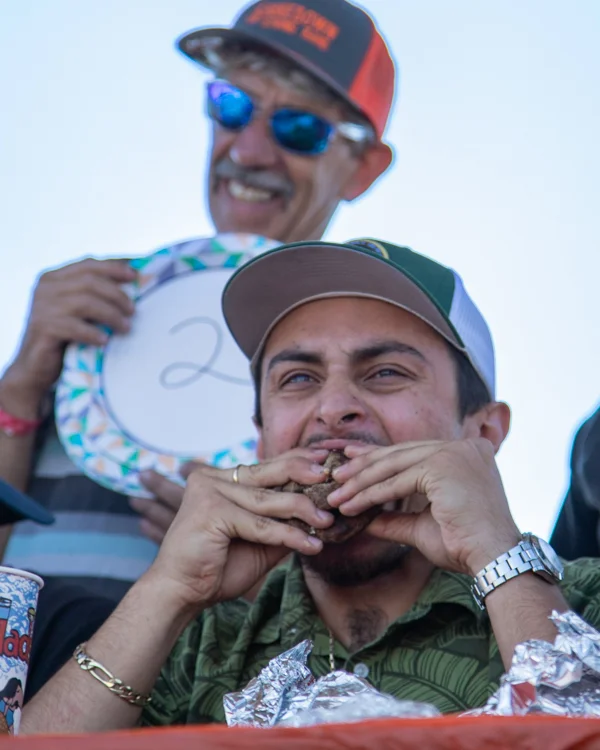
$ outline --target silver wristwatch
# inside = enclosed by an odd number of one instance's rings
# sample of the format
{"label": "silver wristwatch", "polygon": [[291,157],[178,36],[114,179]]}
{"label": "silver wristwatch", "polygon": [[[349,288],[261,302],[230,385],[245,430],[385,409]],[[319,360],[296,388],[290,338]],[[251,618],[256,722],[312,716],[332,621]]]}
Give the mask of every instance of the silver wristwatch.
{"label": "silver wristwatch", "polygon": [[564,568],[560,560],[550,545],[543,540],[530,533],[524,533],[520,543],[491,562],[475,576],[471,587],[474,598],[481,609],[485,609],[484,601],[485,597],[503,583],[524,573],[531,571],[550,583],[556,583],[562,580]]}

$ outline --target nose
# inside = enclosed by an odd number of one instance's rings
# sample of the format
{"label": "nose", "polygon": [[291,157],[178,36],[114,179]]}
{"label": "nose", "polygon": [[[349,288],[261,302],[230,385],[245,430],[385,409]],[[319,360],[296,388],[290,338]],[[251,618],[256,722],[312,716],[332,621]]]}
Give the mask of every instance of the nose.
{"label": "nose", "polygon": [[354,391],[351,385],[338,380],[322,387],[317,407],[316,417],[319,424],[328,430],[335,431],[348,426],[357,426],[365,420],[366,416],[365,406]]}
{"label": "nose", "polygon": [[244,168],[270,168],[276,165],[278,161],[278,155],[277,148],[272,139],[267,121],[262,117],[254,117],[252,121],[236,135],[230,148],[229,155],[233,162]]}

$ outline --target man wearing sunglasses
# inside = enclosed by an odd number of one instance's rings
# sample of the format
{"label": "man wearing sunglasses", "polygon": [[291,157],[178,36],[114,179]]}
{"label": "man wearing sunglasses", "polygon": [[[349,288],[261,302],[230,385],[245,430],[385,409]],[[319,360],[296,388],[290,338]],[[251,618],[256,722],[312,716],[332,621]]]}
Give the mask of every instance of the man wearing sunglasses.
{"label": "man wearing sunglasses", "polygon": [[287,242],[321,237],[341,200],[350,201],[364,193],[391,163],[391,149],[381,141],[394,95],[394,65],[384,41],[370,16],[345,0],[308,0],[302,3],[281,3],[260,1],[244,10],[231,29],[205,28],[187,33],[178,40],[179,49],[193,61],[214,71],[218,78],[207,86],[207,113],[214,123],[213,142],[207,185],[210,213],[219,231],[247,231]]}
{"label": "man wearing sunglasses", "polygon": [[[305,0],[301,4],[260,1],[244,9],[231,28],[204,28],[185,34],[178,41],[178,47],[190,60],[215,73],[206,90],[206,110],[213,123],[213,143],[209,158],[207,188],[209,211],[218,232],[249,232],[284,242],[320,239],[341,200],[350,201],[365,192],[391,163],[392,152],[382,139],[394,94],[394,65],[381,34],[368,14],[345,0]],[[35,291],[28,324],[19,352],[0,383],[0,475],[21,488],[29,486],[32,494],[58,512],[56,534],[42,536],[32,527],[16,527],[4,559],[39,571],[45,577],[83,586],[117,602],[155,557],[158,543],[168,528],[182,499],[182,488],[153,474],[146,484],[158,501],[127,500],[82,476],[65,455],[53,431],[51,417],[42,425],[39,418],[48,411],[48,394],[60,373],[64,346],[72,341],[95,345],[103,344],[102,325],[121,333],[129,331],[133,307],[120,286],[132,280],[133,270],[121,261],[88,259],[43,275]],[[118,553],[125,539],[129,545],[125,556]],[[64,544],[78,553],[64,554]],[[110,546],[113,536],[120,544]]]}

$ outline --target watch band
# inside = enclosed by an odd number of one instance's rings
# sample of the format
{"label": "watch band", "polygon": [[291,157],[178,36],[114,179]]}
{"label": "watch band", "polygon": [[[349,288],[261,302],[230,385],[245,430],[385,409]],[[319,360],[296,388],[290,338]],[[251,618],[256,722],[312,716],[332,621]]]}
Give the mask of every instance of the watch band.
{"label": "watch band", "polygon": [[514,547],[491,562],[475,575],[471,589],[475,600],[481,609],[485,609],[484,600],[487,595],[504,583],[526,572],[547,573],[546,568],[532,544],[528,540],[523,540]]}

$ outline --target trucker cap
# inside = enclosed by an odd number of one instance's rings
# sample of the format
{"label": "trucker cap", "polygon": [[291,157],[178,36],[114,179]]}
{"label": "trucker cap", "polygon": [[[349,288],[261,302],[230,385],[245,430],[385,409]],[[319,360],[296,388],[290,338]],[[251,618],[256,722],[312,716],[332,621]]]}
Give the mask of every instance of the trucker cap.
{"label": "trucker cap", "polygon": [[0,479],[0,525],[10,524],[22,520],[27,519],[44,524],[51,524],[54,520],[54,516],[46,510],[43,506],[17,490],[9,484]]}
{"label": "trucker cap", "polygon": [[272,2],[268,0],[260,0],[242,11],[230,28],[202,28],[188,32],[177,40],[178,48],[192,60],[211,69],[211,55],[228,43],[263,47],[295,63],[325,84],[365,116],[372,124],[378,137],[382,137],[393,100],[395,75],[394,64],[385,42],[370,16],[363,10],[345,0],[303,0],[299,2]]}
{"label": "trucker cap", "polygon": [[408,248],[373,239],[360,239],[341,244],[325,242],[304,242],[284,245],[256,257],[243,266],[230,278],[223,292],[222,303],[225,320],[237,344],[248,358],[254,371],[269,334],[282,318],[296,308],[310,301],[327,298],[352,296],[382,300],[408,311],[423,320],[466,356],[486,386],[491,398],[495,398],[495,355],[490,331],[482,315],[466,291],[459,275],[454,271]]}

